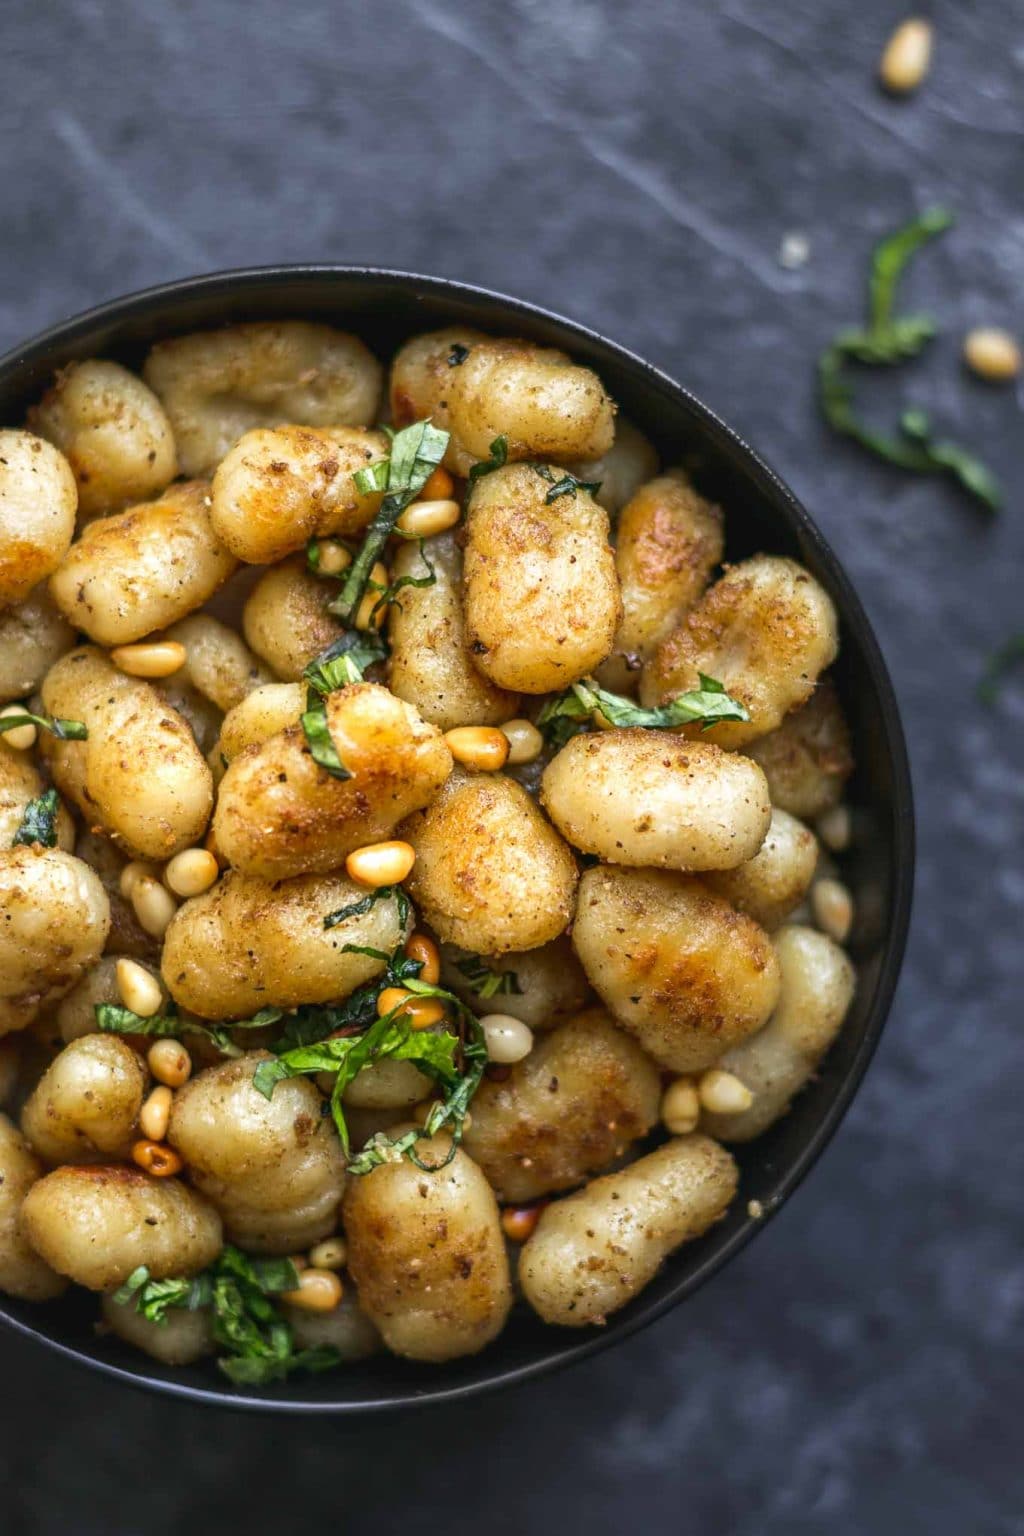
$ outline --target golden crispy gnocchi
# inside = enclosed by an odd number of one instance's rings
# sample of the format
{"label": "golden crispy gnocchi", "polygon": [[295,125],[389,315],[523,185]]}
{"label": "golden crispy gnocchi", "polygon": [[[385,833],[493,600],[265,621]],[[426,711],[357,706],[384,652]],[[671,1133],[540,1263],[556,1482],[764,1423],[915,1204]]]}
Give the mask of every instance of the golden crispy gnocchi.
{"label": "golden crispy gnocchi", "polygon": [[[807,701],[820,674],[834,661],[838,646],[838,619],[830,597],[811,575],[794,561],[777,556],[759,555],[729,568],[688,613],[679,627],[663,642],[643,670],[640,693],[645,705],[658,705],[698,685],[701,672],[714,678],[749,711],[749,721],[716,723],[709,733],[714,741],[726,747],[740,747],[778,727],[786,713]],[[700,727],[686,726],[684,730],[693,735]]]}
{"label": "golden crispy gnocchi", "polygon": [[302,873],[325,873],[337,868],[354,849],[386,838],[402,818],[430,803],[452,770],[453,758],[442,734],[384,687],[361,682],[330,693],[324,700],[328,731],[349,777],[339,778],[314,761],[303,726],[292,726],[232,760],[221,782],[212,830],[224,860],[250,874],[274,880]]}
{"label": "golden crispy gnocchi", "polygon": [[617,529],[615,558],[623,605],[623,616],[611,655],[600,667],[599,680],[612,691],[629,690],[638,680],[639,669],[703,593],[714,568],[721,561],[724,545],[722,510],[698,495],[684,471],[676,468],[642,486],[623,509]]}
{"label": "golden crispy gnocchi", "polygon": [[496,956],[481,956],[451,945],[442,945],[442,982],[480,1015],[499,1009],[527,1024],[533,1031],[548,1029],[581,1010],[591,995],[589,984],[567,936],[563,935],[535,949]]}
{"label": "golden crispy gnocchi", "polygon": [[296,322],[263,322],[198,333],[157,343],[147,356],[143,378],[159,397],[172,424],[182,473],[192,476],[210,473],[237,440],[248,430],[291,423],[313,426],[366,426],[375,419],[382,383],[381,367],[365,345],[355,337],[325,325]]}
{"label": "golden crispy gnocchi", "polygon": [[30,1189],[43,1174],[43,1168],[12,1121],[5,1114],[0,1114],[0,1292],[30,1301],[46,1301],[59,1296],[66,1289],[67,1281],[44,1261],[29,1243],[21,1222],[23,1202]]}
{"label": "golden crispy gnocchi", "polygon": [[68,1165],[55,1169],[32,1185],[22,1205],[22,1227],[33,1249],[57,1272],[92,1291],[106,1291],[119,1286],[140,1266],[145,1266],[153,1279],[195,1274],[213,1261],[222,1247],[221,1221],[213,1206],[176,1177],[154,1178],[135,1166],[113,1165]]}
{"label": "golden crispy gnocchi", "polygon": [[[480,1169],[464,1151],[458,1149],[450,1162],[426,1172],[406,1160],[380,1165],[367,1175],[349,1181],[342,1207],[349,1254],[349,1269],[359,1289],[360,1303],[392,1352],[414,1359],[438,1362],[478,1352],[500,1332],[513,1302],[508,1267],[494,1193]],[[418,1144],[418,1156],[427,1164],[440,1164],[450,1151],[450,1138],[445,1133]]]}
{"label": "golden crispy gnocchi", "polygon": [[581,880],[572,940],[591,984],[614,1016],[659,1064],[678,1073],[699,1070],[715,1064],[727,1049],[762,1028],[779,998],[779,967],[771,942],[762,928],[694,878],[655,870],[627,869],[599,865],[585,871]]}
{"label": "golden crispy gnocchi", "polygon": [[366,955],[344,952],[347,944],[372,947],[390,954],[406,935],[395,898],[380,900],[370,910],[325,929],[327,915],[359,902],[367,892],[342,875],[302,876],[284,882],[271,882],[230,871],[208,892],[184,903],[166,931],[161,970],[167,989],[179,1006],[208,1019],[244,1018],[266,1007],[287,1008],[341,998],[382,972],[384,963]]}
{"label": "golden crispy gnocchi", "polygon": [[472,1123],[463,1143],[467,1152],[481,1168],[501,1202],[529,1201],[574,1186],[619,1158],[657,1122],[661,1094],[660,1075],[649,1057],[599,1009],[591,1009],[564,1023],[542,1037],[504,1081],[484,1081],[473,1100]]}
{"label": "golden crispy gnocchi", "polygon": [[34,1152],[49,1164],[99,1162],[129,1156],[149,1078],[144,1062],[122,1038],[91,1032],[73,1040],[56,1057],[24,1105],[21,1120],[22,1131]]}
{"label": "golden crispy gnocchi", "polygon": [[101,955],[110,925],[109,903],[99,877],[81,860],[62,851],[22,846],[0,852],[0,1035],[25,1027],[68,992]]}
{"label": "golden crispy gnocchi", "polygon": [[50,667],[75,644],[75,632],[57,608],[45,583],[33,589],[21,602],[0,612],[0,704],[25,697],[37,690]]}
{"label": "golden crispy gnocchi", "polygon": [[73,539],[78,497],[73,473],[65,457],[47,441],[27,431],[0,430],[0,610],[22,602],[58,567]]}
{"label": "golden crispy gnocchi", "polygon": [[260,685],[229,710],[223,719],[215,753],[223,768],[249,747],[257,747],[291,726],[297,725],[306,707],[306,688],[298,683],[271,683]]}
{"label": "golden crispy gnocchi", "polygon": [[597,459],[611,449],[614,435],[614,406],[595,373],[573,364],[566,354],[517,339],[494,339],[464,328],[451,328],[412,339],[393,359],[390,387],[393,420],[399,428],[427,415],[452,434],[444,461],[453,472],[465,476],[474,463],[487,459],[493,439],[506,437],[509,460],[537,459]]}
{"label": "golden crispy gnocchi", "polygon": [[457,771],[448,779],[432,805],[407,820],[398,831],[414,847],[417,859],[408,881],[410,893],[428,923],[442,940],[479,954],[496,955],[539,947],[563,932],[571,919],[578,873],[572,854],[520,785],[500,773],[471,777]]}
{"label": "golden crispy gnocchi", "polygon": [[748,861],[730,869],[708,872],[706,882],[711,889],[770,931],[778,927],[800,904],[811,885],[819,855],[819,846],[815,836],[804,824],[780,809],[772,809],[770,827],[758,852]]}
{"label": "golden crispy gnocchi", "polygon": [[236,632],[208,614],[194,614],[173,625],[161,638],[184,645],[186,657],[178,677],[197,691],[221,712],[227,712],[242,702],[255,689],[273,683],[272,674],[248,648]]}
{"label": "golden crispy gnocchi", "polygon": [[633,728],[577,735],[568,741],[544,770],[540,800],[555,825],[570,844],[609,863],[697,871],[731,869],[752,859],[764,841],[772,815],[763,772],[749,759],[702,741],[688,742],[665,731]]}
{"label": "golden crispy gnocchi", "polygon": [[761,1031],[727,1052],[719,1065],[739,1079],[753,1095],[753,1103],[744,1111],[727,1115],[703,1111],[701,1128],[727,1142],[745,1142],[761,1134],[788,1110],[792,1099],[812,1076],[842,1026],[855,990],[855,972],[845,952],[831,939],[811,928],[795,925],[783,927],[774,941],[781,974],[781,994],[770,1021]]}
{"label": "golden crispy gnocchi", "polygon": [[237,560],[219,541],[211,525],[209,485],[201,480],[172,485],[158,500],[89,522],[52,577],[49,590],[67,620],[100,645],[117,646],[136,641],[185,617],[212,596],[236,568]]}
{"label": "golden crispy gnocchi", "polygon": [[87,740],[47,740],[41,744],[57,786],[80,808],[91,824],[103,827],[123,848],[146,859],[166,859],[203,837],[213,804],[212,775],[190,728],[151,684],[120,672],[98,648],[83,645],[62,658],[48,674],[42,689],[44,706],[52,715],[81,720],[88,729]]}
{"label": "golden crispy gnocchi", "polygon": [[133,1301],[119,1303],[111,1293],[101,1297],[101,1316],[104,1323],[116,1336],[165,1365],[174,1366],[188,1365],[213,1353],[215,1345],[210,1307],[168,1309],[162,1322],[149,1321],[136,1307]]}
{"label": "golden crispy gnocchi", "polygon": [[622,1170],[592,1181],[582,1190],[548,1207],[521,1252],[518,1277],[525,1298],[545,1322],[571,1328],[599,1323],[630,1301],[654,1276],[664,1260],[682,1244],[702,1236],[724,1214],[737,1188],[737,1171],[731,1155],[706,1136],[694,1135],[676,1138]]}
{"label": "golden crispy gnocchi", "polygon": [[270,1100],[253,1088],[253,1073],[269,1053],[254,1051],[199,1072],[175,1094],[167,1140],[185,1159],[192,1182],[220,1212],[227,1237],[251,1252],[285,1254],[299,1252],[334,1230],[344,1184],[344,1160],[340,1144],[329,1121],[321,1113],[321,1099],[314,1085],[304,1078],[295,1078],[278,1083]]}
{"label": "golden crispy gnocchi", "polygon": [[807,702],[787,714],[778,728],[751,744],[748,750],[766,774],[773,804],[801,820],[814,820],[838,804],[853,767],[850,733],[834,683],[827,676],[817,686]]}
{"label": "golden crispy gnocchi", "polygon": [[475,665],[467,643],[462,591],[463,561],[456,530],[432,538],[421,547],[412,542],[401,545],[391,565],[392,580],[427,581],[429,585],[404,587],[389,611],[388,630],[391,652],[387,686],[400,698],[415,706],[423,718],[445,731],[465,725],[495,725],[515,716],[519,697],[494,685]]}
{"label": "golden crispy gnocchi", "polygon": [[379,493],[363,495],[356,485],[353,473],[387,457],[388,443],[384,433],[344,427],[283,427],[257,429],[245,434],[223,458],[213,477],[211,520],[218,538],[238,559],[254,564],[270,564],[303,547],[312,536],[358,536],[375,514],[382,500]]}
{"label": "golden crispy gnocchi", "polygon": [[243,610],[243,630],[247,645],[267,664],[278,679],[287,682],[298,681],[307,665],[344,633],[344,626],[326,609],[334,590],[308,570],[303,556],[295,556],[267,570],[250,593]]}
{"label": "golden crispy gnocchi", "polygon": [[156,395],[142,380],[114,361],[92,359],[61,368],[52,387],[28,414],[28,426],[63,452],[72,470],[78,489],[79,511],[87,518],[159,495],[177,475],[177,456],[170,423]]}
{"label": "golden crispy gnocchi", "polygon": [[466,631],[475,665],[500,688],[533,694],[557,691],[589,673],[609,655],[623,613],[613,553],[608,542],[608,516],[582,487],[548,501],[552,486],[533,465],[513,465],[482,477],[472,491],[466,525],[465,576]]}

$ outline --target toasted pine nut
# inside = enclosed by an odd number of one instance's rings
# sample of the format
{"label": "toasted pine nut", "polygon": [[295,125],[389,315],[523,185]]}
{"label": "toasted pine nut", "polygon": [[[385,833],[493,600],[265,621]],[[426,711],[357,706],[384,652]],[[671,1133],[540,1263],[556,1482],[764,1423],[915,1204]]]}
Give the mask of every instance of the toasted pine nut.
{"label": "toasted pine nut", "polygon": [[452,729],[445,733],[445,739],[455,760],[471,771],[490,772],[499,770],[505,765],[510,753],[510,741],[503,731],[495,727],[477,726],[466,726]]}
{"label": "toasted pine nut", "polygon": [[963,356],[966,363],[977,375],[991,382],[1003,382],[1013,379],[1021,372],[1022,362],[1021,350],[1015,338],[1006,331],[995,327],[979,327],[968,333],[963,344]]}
{"label": "toasted pine nut", "polygon": [[169,676],[180,670],[188,656],[184,645],[175,641],[162,641],[123,645],[110,650],[110,659],[119,670],[129,675],[149,679],[161,679]]}
{"label": "toasted pine nut", "polygon": [[515,766],[531,763],[541,755],[544,743],[542,734],[531,721],[521,718],[517,718],[505,723],[500,729],[507,739],[509,744],[508,764]]}
{"label": "toasted pine nut", "polygon": [[421,961],[422,967],[418,979],[432,985],[439,983],[441,971],[439,948],[430,937],[420,932],[414,932],[405,943],[405,953],[411,959]]}
{"label": "toasted pine nut", "polygon": [[823,932],[840,944],[844,943],[849,934],[853,919],[853,902],[851,894],[843,883],[834,879],[820,879],[812,887],[810,897],[812,911],[816,922]]}
{"label": "toasted pine nut", "polygon": [[157,880],[159,871],[156,865],[138,860],[134,860],[125,864],[120,872],[119,883],[120,894],[127,900],[131,899],[132,893],[139,879],[144,877]]}
{"label": "toasted pine nut", "polygon": [[382,989],[377,998],[377,1006],[378,1016],[382,1017],[411,999],[412,994],[402,987],[395,986]]}
{"label": "toasted pine nut", "polygon": [[534,1043],[533,1032],[525,1023],[511,1015],[496,1013],[481,1017],[480,1024],[485,1040],[489,1060],[500,1064],[511,1065],[523,1060],[531,1051]]}
{"label": "toasted pine nut", "polygon": [[145,1139],[134,1142],[131,1151],[133,1161],[147,1172],[156,1177],[166,1177],[176,1175],[183,1166],[181,1158],[175,1150],[168,1145],[151,1140]]}
{"label": "toasted pine nut", "polygon": [[215,855],[209,850],[197,847],[184,850],[171,859],[164,870],[164,882],[175,895],[184,898],[196,896],[210,889],[219,876],[219,866]]}
{"label": "toasted pine nut", "polygon": [[543,1211],[550,1202],[542,1199],[535,1204],[523,1207],[505,1207],[501,1213],[501,1226],[507,1238],[516,1243],[523,1243],[532,1235]]}
{"label": "toasted pine nut", "polygon": [[313,1268],[324,1270],[342,1270],[347,1262],[347,1244],[342,1236],[334,1236],[323,1240],[312,1248],[309,1255],[309,1261]]}
{"label": "toasted pine nut", "polygon": [[352,556],[342,543],[328,539],[318,541],[318,571],[325,575],[338,575],[349,568],[352,562]]}
{"label": "toasted pine nut", "polygon": [[191,1076],[192,1068],[191,1058],[188,1051],[180,1041],[165,1038],[156,1041],[150,1048],[147,1056],[148,1066],[153,1077],[159,1082],[174,1088],[182,1086]]}
{"label": "toasted pine nut", "polygon": [[883,52],[879,68],[880,81],[888,91],[898,94],[908,94],[919,88],[930,68],[934,31],[931,22],[919,17],[912,17],[900,24],[892,34]]}
{"label": "toasted pine nut", "polygon": [[698,1087],[699,1098],[702,1106],[711,1113],[727,1115],[743,1113],[753,1102],[753,1095],[748,1087],[734,1074],[719,1068],[712,1068],[701,1076]]}
{"label": "toasted pine nut", "polygon": [[400,1017],[406,1018],[413,1030],[421,1030],[433,1027],[445,1018],[444,1003],[439,999],[414,995],[399,987],[390,987],[382,990],[378,997],[378,1013],[380,1017],[398,1008]]}
{"label": "toasted pine nut", "polygon": [[[33,723],[29,723],[6,730],[0,737],[2,741],[15,750],[24,751],[31,749],[37,740],[37,728]],[[0,718],[8,718],[26,714],[26,706],[19,704],[12,704],[0,710]]]}
{"label": "toasted pine nut", "polygon": [[130,958],[119,958],[114,968],[119,993],[125,1007],[142,1017],[149,1018],[159,1013],[163,1000],[163,993],[159,982],[147,968]]}
{"label": "toasted pine nut", "polygon": [[170,893],[155,879],[143,873],[136,880],[131,890],[130,901],[140,926],[153,937],[162,938],[177,910],[177,905]]}
{"label": "toasted pine nut", "polygon": [[445,499],[441,500],[421,500],[411,503],[397,520],[397,528],[409,537],[428,538],[443,532],[454,526],[460,520],[461,510],[456,500]]}
{"label": "toasted pine nut", "polygon": [[298,1308],[318,1312],[329,1312],[334,1310],[342,1300],[343,1286],[337,1274],[330,1270],[310,1267],[300,1271],[298,1289],[281,1293],[282,1300]]}
{"label": "toasted pine nut", "polygon": [[387,604],[381,602],[382,591],[389,583],[389,574],[386,567],[378,561],[372,568],[369,579],[370,583],[360,603],[355,620],[355,628],[364,631],[382,628],[387,615]]}
{"label": "toasted pine nut", "polygon": [[455,486],[454,480],[450,473],[442,466],[437,466],[428,477],[421,490],[420,495],[423,500],[437,500],[448,499],[452,497]]}
{"label": "toasted pine nut", "polygon": [[415,852],[411,845],[404,841],[394,840],[364,846],[351,852],[344,863],[348,877],[361,884],[376,888],[387,885],[399,884],[408,876],[415,862]]}
{"label": "toasted pine nut", "polygon": [[151,1092],[143,1104],[139,1114],[139,1127],[145,1137],[154,1142],[162,1142],[166,1136],[173,1097],[171,1087],[161,1084]]}
{"label": "toasted pine nut", "polygon": [[694,1130],[698,1124],[700,1111],[700,1101],[695,1083],[691,1077],[682,1076],[674,1080],[666,1089],[661,1100],[660,1117],[667,1130],[674,1135],[684,1135]]}
{"label": "toasted pine nut", "polygon": [[827,848],[834,852],[841,852],[848,848],[851,840],[852,822],[849,808],[843,805],[838,805],[823,813],[815,824],[815,829],[820,840]]}

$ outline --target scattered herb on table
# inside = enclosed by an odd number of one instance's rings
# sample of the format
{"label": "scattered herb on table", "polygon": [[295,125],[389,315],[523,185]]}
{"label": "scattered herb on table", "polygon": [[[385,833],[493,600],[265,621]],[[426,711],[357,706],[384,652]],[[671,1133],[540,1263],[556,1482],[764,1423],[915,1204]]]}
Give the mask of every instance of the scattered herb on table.
{"label": "scattered herb on table", "polygon": [[1013,667],[1024,660],[1024,631],[1012,636],[990,656],[978,688],[979,699],[986,705],[991,705],[996,702],[1004,675]]}

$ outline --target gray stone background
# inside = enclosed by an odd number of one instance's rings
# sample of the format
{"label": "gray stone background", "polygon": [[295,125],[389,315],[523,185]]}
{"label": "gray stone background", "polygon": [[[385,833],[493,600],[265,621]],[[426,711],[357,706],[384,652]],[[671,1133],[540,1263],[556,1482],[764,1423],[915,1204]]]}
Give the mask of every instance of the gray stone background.
{"label": "gray stone background", "polygon": [[[0,1527],[7,1536],[125,1536],[323,1526],[405,1532],[533,1531],[802,1533],[1023,1532],[1020,1426],[1024,1277],[1020,1248],[1021,967],[1024,668],[989,712],[973,696],[985,656],[1021,622],[1020,399],[964,376],[957,341],[972,322],[1022,324],[1024,11],[1020,0],[935,0],[938,48],[930,85],[910,103],[885,100],[873,82],[879,47],[904,10],[898,0],[504,0],[295,0],[279,7],[256,0],[40,0],[2,7],[0,134],[4,189],[0,341],[4,346],[82,307],[148,283],[229,265],[304,259],[367,261],[465,278],[523,295],[600,327],[681,378],[758,445],[810,506],[858,583],[894,671],[910,734],[922,837],[913,941],[890,1029],[854,1110],[814,1175],[754,1245],[692,1303],[619,1349],[532,1389],[406,1420],[289,1424],[201,1412],[123,1391],[40,1355],[15,1337],[0,1338]],[[871,241],[935,200],[956,210],[958,226],[919,261],[909,295],[942,318],[944,335],[900,387],[986,455],[1008,486],[1006,511],[991,521],[949,487],[903,478],[830,437],[815,416],[812,361],[835,326],[857,317]],[[796,272],[778,265],[779,240],[794,230],[810,239],[811,259]]]}

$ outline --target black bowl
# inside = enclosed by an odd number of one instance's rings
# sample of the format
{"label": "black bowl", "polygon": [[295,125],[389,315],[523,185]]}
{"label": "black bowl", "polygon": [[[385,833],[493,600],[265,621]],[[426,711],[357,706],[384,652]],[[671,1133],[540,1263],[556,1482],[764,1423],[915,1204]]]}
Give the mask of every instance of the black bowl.
{"label": "black bowl", "polygon": [[[0,359],[0,423],[16,425],[62,364],[96,355],[137,366],[153,340],[232,322],[290,318],[319,319],[359,333],[383,358],[409,334],[458,322],[564,349],[597,370],[624,412],[655,440],[665,462],[696,462],[698,483],[726,507],[729,558],[764,549],[801,559],[831,593],[842,619],[842,650],[836,677],[853,728],[858,765],[849,796],[857,816],[858,838],[844,865],[859,915],[851,946],[860,979],[846,1027],[817,1077],[773,1130],[740,1151],[741,1191],[722,1224],[675,1255],[638,1298],[597,1331],[558,1331],[517,1312],[498,1341],[480,1355],[438,1368],[380,1356],[338,1371],[254,1391],[238,1390],[219,1380],[210,1363],[174,1370],[162,1367],[118,1341],[95,1336],[96,1300],[81,1294],[39,1308],[0,1297],[0,1317],[18,1332],[115,1378],[204,1403],[292,1412],[357,1414],[385,1408],[446,1401],[529,1379],[608,1347],[675,1307],[741,1249],[800,1182],[838,1127],[868,1066],[892,1001],[908,929],[914,858],[912,797],[904,739],[890,679],[864,610],[836,558],[804,508],[766,464],[698,400],[658,370],[592,331],[520,301],[455,282],[375,269],[295,266],[221,273],[132,294],[59,325]],[[765,1215],[749,1216],[748,1203],[757,1200]]]}

